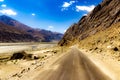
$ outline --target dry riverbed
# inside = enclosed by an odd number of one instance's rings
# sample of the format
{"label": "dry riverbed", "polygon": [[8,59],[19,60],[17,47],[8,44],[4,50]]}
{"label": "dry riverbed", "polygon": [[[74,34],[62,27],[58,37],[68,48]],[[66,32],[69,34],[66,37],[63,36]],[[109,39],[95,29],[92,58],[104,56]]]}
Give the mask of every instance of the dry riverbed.
{"label": "dry riverbed", "polygon": [[[3,44],[4,43],[0,44],[0,80],[19,80],[19,79],[21,80],[21,77],[29,72],[33,71],[38,68],[42,67],[48,60],[50,58],[60,53],[61,48],[57,47],[56,48],[56,44],[51,44],[53,43],[48,44],[44,43],[42,44],[38,43],[32,44],[34,43],[21,44],[19,43],[15,44],[11,43],[13,44],[7,44],[9,43]],[[23,57],[18,57],[21,56]]]}

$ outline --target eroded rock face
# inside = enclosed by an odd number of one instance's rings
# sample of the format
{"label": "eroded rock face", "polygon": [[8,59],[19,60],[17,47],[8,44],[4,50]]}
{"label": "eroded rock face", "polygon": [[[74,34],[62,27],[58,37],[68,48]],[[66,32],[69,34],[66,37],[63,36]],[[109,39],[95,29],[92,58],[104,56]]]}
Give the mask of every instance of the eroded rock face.
{"label": "eroded rock face", "polygon": [[92,12],[90,12],[87,16],[83,16],[78,23],[73,25],[68,29],[59,43],[60,46],[67,45],[74,41],[74,40],[78,40],[78,41],[82,40],[87,37],[96,33],[101,30],[103,30],[109,27],[113,24],[115,24],[119,22],[120,22],[120,0],[103,0],[103,2],[102,3],[97,5]]}

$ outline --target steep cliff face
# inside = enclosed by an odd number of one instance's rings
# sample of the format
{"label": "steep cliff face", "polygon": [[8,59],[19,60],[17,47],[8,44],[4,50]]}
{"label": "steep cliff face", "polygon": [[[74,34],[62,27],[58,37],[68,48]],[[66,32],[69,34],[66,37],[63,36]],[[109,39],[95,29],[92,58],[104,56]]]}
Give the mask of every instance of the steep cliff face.
{"label": "steep cliff face", "polygon": [[102,30],[104,30],[108,28],[112,25],[117,23],[120,22],[120,0],[103,0],[102,3],[97,5],[92,12],[90,12],[87,16],[83,16],[77,24],[74,24],[68,29],[59,43],[59,45],[63,46],[64,45],[68,45],[72,43],[74,42],[72,41],[78,40],[76,41],[80,41],[84,39],[89,36],[93,35]]}

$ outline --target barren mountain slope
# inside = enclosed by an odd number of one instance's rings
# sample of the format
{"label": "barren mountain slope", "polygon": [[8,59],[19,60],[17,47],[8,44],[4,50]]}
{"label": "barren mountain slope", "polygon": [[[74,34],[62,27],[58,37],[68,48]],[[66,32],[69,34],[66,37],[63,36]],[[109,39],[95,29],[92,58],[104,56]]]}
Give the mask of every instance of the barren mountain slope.
{"label": "barren mountain slope", "polygon": [[120,34],[120,22],[116,24],[115,24],[108,28],[102,31],[100,31],[94,35],[91,36],[86,38],[85,39],[80,41],[79,44],[80,44],[79,47],[80,47],[87,50],[88,51],[96,52],[97,53],[101,53],[102,55],[103,52],[107,54],[107,55],[111,55],[112,53],[112,56],[118,60],[120,60],[120,53],[119,55],[120,47],[120,36],[119,38]]}
{"label": "barren mountain slope", "polygon": [[120,0],[103,0],[103,2],[102,3],[97,5],[92,12],[90,12],[87,16],[83,16],[77,24],[73,24],[66,32],[64,36],[60,42],[59,41],[59,45],[63,46],[64,45],[70,45],[74,42],[77,41],[77,42],[82,40],[89,36],[96,34],[98,32],[108,28],[109,27],[113,24],[118,24],[116,23],[120,22]]}
{"label": "barren mountain slope", "polygon": [[0,23],[0,42],[26,42],[30,41],[28,42],[33,41],[37,41],[34,37],[29,34],[25,33],[27,32],[22,31],[10,26],[5,24],[1,22]]}

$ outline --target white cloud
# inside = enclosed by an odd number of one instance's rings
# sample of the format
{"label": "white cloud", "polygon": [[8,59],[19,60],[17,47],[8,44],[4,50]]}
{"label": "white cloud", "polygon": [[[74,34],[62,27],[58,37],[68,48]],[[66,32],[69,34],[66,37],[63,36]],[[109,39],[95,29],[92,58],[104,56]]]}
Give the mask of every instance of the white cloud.
{"label": "white cloud", "polygon": [[83,16],[87,16],[87,14],[83,14]]}
{"label": "white cloud", "polygon": [[16,15],[18,14],[14,11],[10,9],[2,9],[1,11],[0,9],[0,13],[8,15]]}
{"label": "white cloud", "polygon": [[77,12],[81,11],[85,11],[89,12],[93,10],[95,7],[95,5],[90,5],[92,6],[76,6],[76,10]]}
{"label": "white cloud", "polygon": [[70,7],[74,2],[75,4],[75,1],[71,1],[69,2],[65,2],[63,3],[61,11],[67,10],[69,6]]}
{"label": "white cloud", "polygon": [[72,4],[76,2],[77,1],[70,1],[70,4]]}
{"label": "white cloud", "polygon": [[48,26],[48,30],[53,30],[54,28],[54,26]]}
{"label": "white cloud", "polygon": [[37,14],[33,13],[30,15],[34,16]]}
{"label": "white cloud", "polygon": [[64,7],[69,7],[71,4],[67,2],[63,2],[65,3],[61,6]]}
{"label": "white cloud", "polygon": [[1,7],[5,7],[4,8],[8,6],[6,4],[2,4]]}
{"label": "white cloud", "polygon": [[0,0],[0,2],[3,2],[5,0]]}
{"label": "white cloud", "polygon": [[64,34],[66,31],[68,30],[64,30]]}

